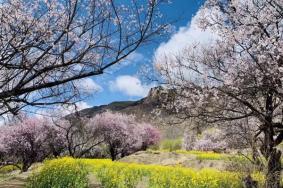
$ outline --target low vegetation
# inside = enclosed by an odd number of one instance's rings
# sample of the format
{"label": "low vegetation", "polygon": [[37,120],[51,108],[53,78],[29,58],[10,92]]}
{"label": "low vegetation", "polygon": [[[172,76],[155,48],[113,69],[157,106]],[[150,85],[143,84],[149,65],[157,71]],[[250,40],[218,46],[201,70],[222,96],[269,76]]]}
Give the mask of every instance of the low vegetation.
{"label": "low vegetation", "polygon": [[158,149],[173,151],[180,150],[182,149],[182,140],[181,138],[179,139],[164,139],[160,144],[158,147]]}
{"label": "low vegetation", "polygon": [[45,188],[49,187],[56,188],[70,187],[77,188],[84,188],[88,187],[88,177],[87,179],[88,171],[87,172],[86,167],[80,160],[76,160],[72,158],[60,158],[62,159],[58,159],[47,161],[45,161],[43,167],[42,167],[37,170],[28,178],[28,182],[26,186],[28,188]]}
{"label": "low vegetation", "polygon": [[[235,188],[242,187],[242,180],[244,174],[236,172],[221,171],[208,168],[197,170],[190,168],[184,168],[179,166],[169,167],[171,166],[151,165],[147,165],[132,163],[114,162],[107,159],[83,159],[61,158],[45,162],[43,167],[36,173],[29,178],[28,188],[36,187],[40,188],[46,185],[55,185],[52,187],[58,187],[75,185],[79,188],[87,186],[86,177],[86,165],[89,173],[93,173],[104,188],[134,188],[138,186],[154,188],[186,188],[190,187],[195,188],[228,188],[232,187]],[[252,174],[254,179],[258,181],[260,185],[263,185],[264,180],[264,176],[259,173]]]}

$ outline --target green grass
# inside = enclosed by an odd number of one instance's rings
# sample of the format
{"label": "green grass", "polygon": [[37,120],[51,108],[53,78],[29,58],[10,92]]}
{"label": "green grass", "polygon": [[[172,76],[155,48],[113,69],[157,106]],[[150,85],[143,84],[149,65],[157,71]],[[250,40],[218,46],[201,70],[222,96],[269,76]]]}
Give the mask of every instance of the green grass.
{"label": "green grass", "polygon": [[20,170],[19,167],[21,168],[21,165],[18,167],[14,165],[8,165],[0,167],[0,174],[6,174],[16,170]]}
{"label": "green grass", "polygon": [[[179,150],[174,150],[173,153],[188,155],[191,155],[196,157],[196,159],[201,160],[215,160],[232,161],[240,161],[244,162],[244,161],[248,162],[248,159],[245,157],[241,155],[233,154],[222,153],[218,153],[211,151],[201,151],[193,150],[189,151],[183,150],[177,149]],[[148,152],[158,153],[167,152],[173,152],[168,149],[162,149],[160,150],[148,150]]]}
{"label": "green grass", "polygon": [[181,138],[179,139],[167,139],[163,140],[160,144],[159,149],[164,150],[174,151],[179,150],[182,148],[182,140]]}

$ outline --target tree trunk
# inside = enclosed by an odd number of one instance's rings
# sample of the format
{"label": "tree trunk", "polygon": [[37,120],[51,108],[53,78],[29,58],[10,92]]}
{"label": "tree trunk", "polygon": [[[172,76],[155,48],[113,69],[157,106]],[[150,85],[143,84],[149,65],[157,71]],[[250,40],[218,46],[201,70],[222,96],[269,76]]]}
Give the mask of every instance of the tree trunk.
{"label": "tree trunk", "polygon": [[280,185],[281,165],[281,151],[280,151],[275,148],[274,148],[271,153],[269,157],[268,162],[266,180],[266,188],[278,188],[282,187]]}
{"label": "tree trunk", "polygon": [[254,163],[258,169],[258,170],[262,171],[264,169],[264,165],[260,159],[260,157],[261,157],[259,152],[258,151],[256,147],[256,143],[254,141],[254,144],[253,142],[251,146],[252,150],[252,158]]}
{"label": "tree trunk", "polygon": [[109,148],[110,154],[112,161],[115,161],[116,159],[116,153],[114,147],[111,147]]}
{"label": "tree trunk", "polygon": [[258,182],[253,180],[251,176],[249,174],[248,176],[244,178],[243,183],[244,188],[258,188]]}
{"label": "tree trunk", "polygon": [[265,187],[268,188],[281,188],[280,184],[281,166],[281,151],[276,149],[276,148],[274,145],[273,135],[273,130],[270,128],[265,131],[264,132],[264,142],[262,146],[261,147],[261,152],[267,161],[266,178]]}
{"label": "tree trunk", "polygon": [[266,111],[265,122],[263,131],[264,135],[264,139],[261,151],[263,155],[267,161],[267,167],[266,178],[265,187],[268,188],[280,188],[281,163],[281,151],[277,150],[275,145],[275,141],[274,139],[275,133],[272,120],[273,118],[273,113],[274,109],[273,104],[273,94],[274,94],[272,90],[269,90],[267,94],[266,103],[265,107]]}
{"label": "tree trunk", "polygon": [[23,162],[23,166],[22,167],[21,172],[27,172],[29,168],[31,165],[29,162]]}

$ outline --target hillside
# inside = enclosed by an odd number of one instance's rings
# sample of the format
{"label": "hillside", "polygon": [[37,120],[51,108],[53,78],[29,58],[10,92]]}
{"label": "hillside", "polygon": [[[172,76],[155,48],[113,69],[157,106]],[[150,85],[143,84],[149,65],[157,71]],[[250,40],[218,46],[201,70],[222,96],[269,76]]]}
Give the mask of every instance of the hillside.
{"label": "hillside", "polygon": [[180,124],[176,124],[176,117],[171,113],[160,110],[160,106],[168,99],[168,97],[172,96],[173,92],[169,90],[166,90],[161,87],[156,87],[151,89],[146,97],[140,100],[136,101],[121,101],[113,102],[107,105],[95,106],[94,107],[81,110],[79,113],[82,117],[86,117],[89,118],[93,117],[97,114],[104,112],[108,110],[116,112],[135,115],[138,120],[151,122],[154,125],[162,130],[166,138],[176,138],[182,136],[185,128],[188,124],[186,121]]}

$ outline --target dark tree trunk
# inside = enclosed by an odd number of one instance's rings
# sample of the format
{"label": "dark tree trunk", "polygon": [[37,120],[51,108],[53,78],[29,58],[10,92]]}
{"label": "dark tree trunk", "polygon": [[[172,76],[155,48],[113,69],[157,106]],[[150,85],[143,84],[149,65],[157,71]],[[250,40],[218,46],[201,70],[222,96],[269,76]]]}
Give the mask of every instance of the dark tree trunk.
{"label": "dark tree trunk", "polygon": [[253,143],[251,147],[252,149],[252,158],[254,163],[261,172],[264,168],[264,165],[260,159],[260,155],[256,147],[256,143]]}
{"label": "dark tree trunk", "polygon": [[244,188],[258,188],[258,182],[253,180],[251,176],[249,174],[248,176],[244,178],[243,183]]}
{"label": "dark tree trunk", "polygon": [[281,151],[277,150],[274,145],[273,136],[272,131],[265,131],[264,134],[264,142],[262,146],[261,147],[261,152],[267,161],[266,178],[265,187],[268,188],[281,188],[280,184],[281,166]]}
{"label": "dark tree trunk", "polygon": [[141,148],[142,151],[146,151],[148,148],[149,147],[145,144],[143,144]]}
{"label": "dark tree trunk", "polygon": [[115,148],[113,147],[111,147],[109,148],[110,154],[112,161],[115,161],[117,157],[115,150]]}
{"label": "dark tree trunk", "polygon": [[273,103],[273,91],[269,90],[267,94],[265,109],[266,107],[266,113],[264,126],[263,130],[264,136],[263,144],[261,148],[261,152],[267,161],[267,167],[266,178],[265,187],[268,188],[280,188],[281,162],[281,151],[277,150],[276,147],[274,137],[276,136],[273,125],[273,110],[274,112]]}
{"label": "dark tree trunk", "polygon": [[29,168],[31,165],[31,163],[26,161],[22,163],[24,164],[23,165],[21,171],[22,172],[27,172]]}
{"label": "dark tree trunk", "polygon": [[274,148],[271,153],[268,159],[267,171],[266,180],[266,188],[278,188],[282,187],[280,185],[281,165],[281,151],[280,151],[275,148]]}

